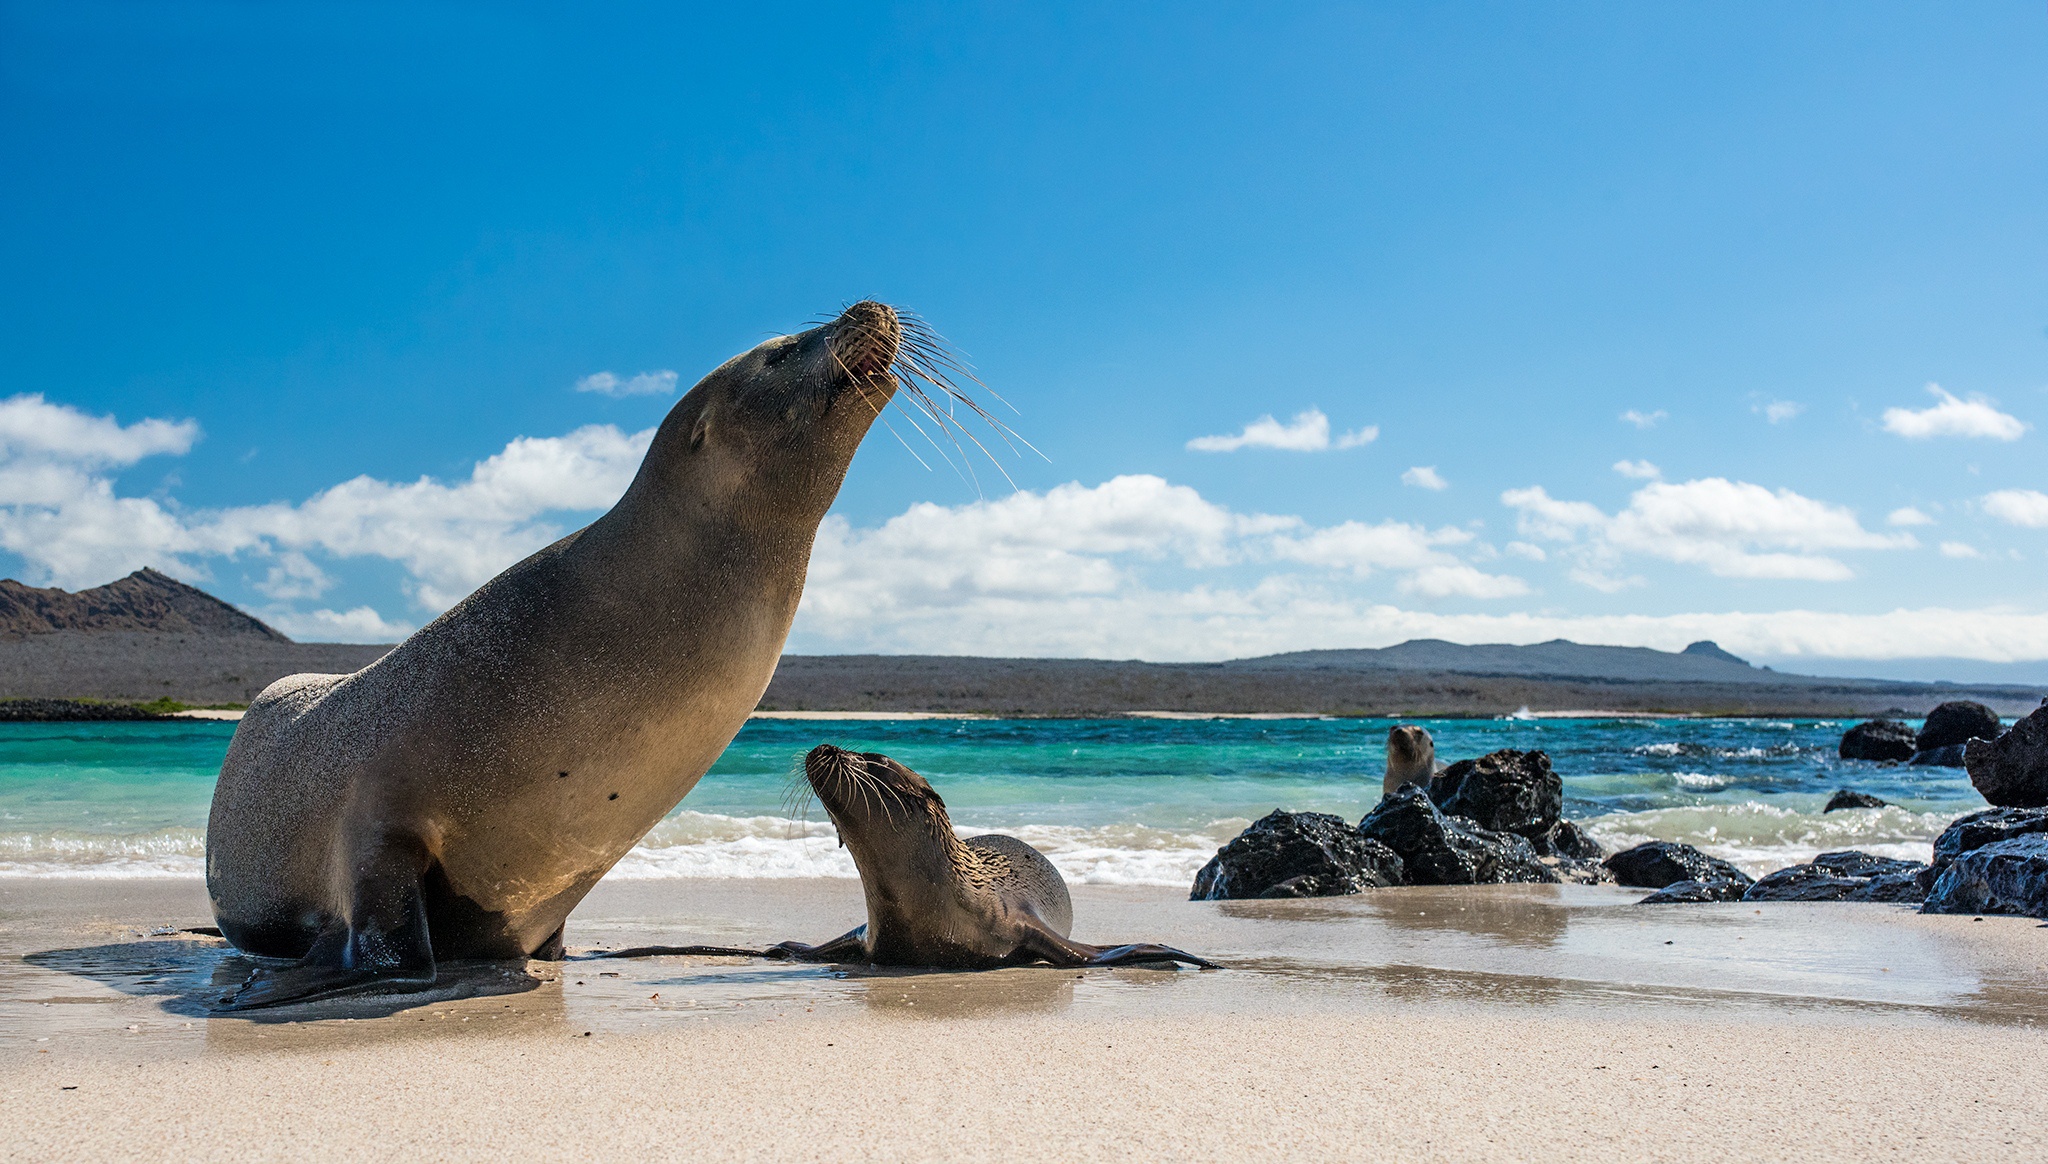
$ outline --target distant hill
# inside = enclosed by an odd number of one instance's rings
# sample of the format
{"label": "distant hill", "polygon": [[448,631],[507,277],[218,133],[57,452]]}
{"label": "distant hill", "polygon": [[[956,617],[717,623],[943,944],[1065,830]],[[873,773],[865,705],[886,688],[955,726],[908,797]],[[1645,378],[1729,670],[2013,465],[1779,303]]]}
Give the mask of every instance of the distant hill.
{"label": "distant hill", "polygon": [[0,579],[0,635],[16,636],[67,631],[91,632],[130,631],[237,636],[248,636],[278,643],[291,643],[289,638],[263,622],[198,589],[147,567],[114,582],[73,593],[61,589],[31,587],[12,579]]}
{"label": "distant hill", "polygon": [[[1977,698],[2008,715],[2032,710],[2041,692],[2026,686],[1929,684],[1792,675],[1753,666],[1709,641],[1678,651],[1586,645],[1560,640],[1526,646],[1415,640],[1387,648],[1303,651],[1226,662],[1169,664],[1109,660],[938,656],[785,656],[760,705],[766,710],[951,711],[1032,716],[1110,716],[1141,712],[1450,716],[1579,709],[1773,715],[1918,714],[1949,698]],[[358,671],[391,649],[388,645],[296,643],[250,614],[147,568],[110,584],[74,593],[0,580],[0,698],[146,700],[167,697],[190,703],[246,703],[270,683],[290,673]]]}
{"label": "distant hill", "polygon": [[246,703],[277,678],[301,672],[345,673],[360,669],[389,650],[388,645],[297,643],[260,620],[208,594],[152,569],[143,569],[109,584],[73,593],[0,578],[0,699],[80,699],[145,701],[166,697],[195,704]]}
{"label": "distant hill", "polygon": [[1586,645],[1560,639],[1532,645],[1485,644],[1467,645],[1422,638],[1386,648],[1302,651],[1235,661],[1233,665],[1251,668],[1302,668],[1356,671],[1436,672],[1475,675],[1674,682],[1783,684],[1805,682],[1807,678],[1757,668],[1710,641],[1696,642],[1676,653],[1647,648]]}

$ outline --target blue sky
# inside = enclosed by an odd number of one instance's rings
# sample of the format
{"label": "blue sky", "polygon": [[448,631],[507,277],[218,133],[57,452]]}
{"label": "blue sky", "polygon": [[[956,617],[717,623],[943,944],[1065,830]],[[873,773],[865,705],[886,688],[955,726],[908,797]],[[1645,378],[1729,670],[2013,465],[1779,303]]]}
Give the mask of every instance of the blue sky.
{"label": "blue sky", "polygon": [[[673,395],[731,354],[869,295],[918,310],[970,357],[1045,457],[1006,464],[1021,489],[924,469],[880,430],[859,457],[826,535],[792,648],[1202,658],[1440,637],[1679,644],[1705,636],[1783,666],[1856,673],[2048,676],[2048,15],[2034,4],[1866,4],[1008,7],[780,6],[771,15],[616,6],[597,16],[503,6],[8,5],[0,9],[0,438],[0,565],[25,580],[81,587],[156,563],[309,638],[386,638],[419,624],[480,579],[607,505]],[[1205,451],[1270,415],[1272,446]],[[577,391],[603,373],[652,393]]]}

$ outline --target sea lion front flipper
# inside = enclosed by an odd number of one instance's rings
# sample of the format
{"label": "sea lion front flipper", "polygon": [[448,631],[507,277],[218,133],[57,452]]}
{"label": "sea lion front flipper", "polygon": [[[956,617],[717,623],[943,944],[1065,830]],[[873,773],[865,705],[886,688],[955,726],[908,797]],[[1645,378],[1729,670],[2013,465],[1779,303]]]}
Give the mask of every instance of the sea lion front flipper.
{"label": "sea lion front flipper", "polygon": [[431,986],[435,979],[435,964],[421,883],[427,860],[415,843],[401,840],[384,842],[356,866],[348,922],[336,921],[318,936],[307,953],[294,964],[274,969],[258,968],[215,1008],[224,1011],[247,1010],[374,991],[408,991]]}
{"label": "sea lion front flipper", "polygon": [[1033,917],[1025,930],[1025,937],[1018,953],[1061,967],[1110,966],[1150,962],[1182,962],[1205,969],[1222,969],[1221,965],[1167,946],[1145,943],[1105,947],[1078,942],[1057,933]]}
{"label": "sea lion front flipper", "polygon": [[866,962],[868,958],[865,940],[867,926],[864,924],[839,937],[815,946],[792,941],[779,943],[767,951],[764,956],[804,962]]}

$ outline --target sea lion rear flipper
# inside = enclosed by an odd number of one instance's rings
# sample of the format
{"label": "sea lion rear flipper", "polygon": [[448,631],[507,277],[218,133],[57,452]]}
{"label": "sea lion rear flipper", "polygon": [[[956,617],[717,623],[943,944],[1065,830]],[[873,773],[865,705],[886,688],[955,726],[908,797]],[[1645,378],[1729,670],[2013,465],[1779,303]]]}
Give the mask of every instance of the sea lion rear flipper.
{"label": "sea lion rear flipper", "polygon": [[868,958],[865,942],[866,925],[864,924],[839,937],[815,946],[789,941],[777,944],[764,954],[768,957],[807,962],[865,962]]}
{"label": "sea lion rear flipper", "polygon": [[435,980],[435,964],[421,883],[427,860],[415,842],[387,841],[357,865],[348,921],[330,924],[297,963],[276,969],[258,968],[231,994],[221,1000],[216,1010],[247,1010],[374,991],[406,991],[430,986]]}
{"label": "sea lion rear flipper", "polygon": [[1182,962],[1205,969],[1222,969],[1221,965],[1167,946],[1145,943],[1105,947],[1081,943],[1060,935],[1033,918],[1019,952],[1060,967],[1109,966],[1151,962]]}

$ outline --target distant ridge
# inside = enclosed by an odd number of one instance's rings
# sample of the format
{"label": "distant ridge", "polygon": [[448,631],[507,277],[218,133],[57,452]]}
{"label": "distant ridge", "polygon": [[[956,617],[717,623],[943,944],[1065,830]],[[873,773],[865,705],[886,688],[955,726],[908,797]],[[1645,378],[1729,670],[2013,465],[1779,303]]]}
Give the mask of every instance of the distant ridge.
{"label": "distant ridge", "polygon": [[1255,669],[1303,668],[1353,672],[1425,672],[1466,675],[1669,682],[1784,685],[1811,682],[1809,677],[1773,672],[1754,667],[1710,641],[1695,642],[1679,653],[1648,648],[1588,645],[1561,639],[1530,645],[1490,644],[1464,645],[1436,639],[1418,639],[1383,648],[1300,651],[1235,661],[1231,666]]}
{"label": "distant ridge", "polygon": [[74,593],[60,589],[31,587],[12,579],[0,579],[0,634],[9,637],[60,632],[144,632],[246,637],[278,643],[291,643],[289,638],[263,622],[210,595],[148,567],[113,582]]}

